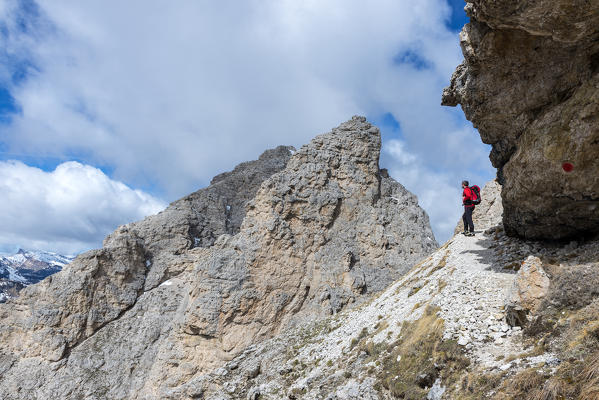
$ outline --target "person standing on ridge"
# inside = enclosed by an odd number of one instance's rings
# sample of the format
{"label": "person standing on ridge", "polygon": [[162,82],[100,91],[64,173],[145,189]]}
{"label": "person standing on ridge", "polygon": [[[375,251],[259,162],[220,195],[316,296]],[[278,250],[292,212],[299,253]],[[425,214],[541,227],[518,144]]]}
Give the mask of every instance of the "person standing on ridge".
{"label": "person standing on ridge", "polygon": [[463,181],[462,180],[464,213],[462,217],[464,225],[464,231],[461,233],[467,236],[474,236],[474,226],[472,216],[473,211],[476,205],[472,204],[473,196],[472,189],[469,188],[469,181]]}

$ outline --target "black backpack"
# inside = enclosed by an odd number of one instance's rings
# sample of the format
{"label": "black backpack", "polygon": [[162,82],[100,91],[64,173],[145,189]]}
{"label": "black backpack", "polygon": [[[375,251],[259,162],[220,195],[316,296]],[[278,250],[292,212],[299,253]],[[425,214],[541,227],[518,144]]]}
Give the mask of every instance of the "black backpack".
{"label": "black backpack", "polygon": [[476,185],[474,185],[470,187],[470,188],[472,192],[472,197],[471,204],[477,205],[481,203],[480,188]]}

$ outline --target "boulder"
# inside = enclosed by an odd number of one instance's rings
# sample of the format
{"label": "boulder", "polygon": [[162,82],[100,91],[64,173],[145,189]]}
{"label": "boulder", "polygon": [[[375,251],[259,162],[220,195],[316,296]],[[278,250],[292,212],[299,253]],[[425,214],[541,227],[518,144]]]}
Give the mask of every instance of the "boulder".
{"label": "boulder", "polygon": [[537,257],[533,256],[529,256],[522,264],[520,269],[507,297],[506,306],[506,320],[510,326],[524,326],[527,321],[527,315],[535,313],[538,309],[549,290],[550,284],[550,280],[543,268],[541,260]]}

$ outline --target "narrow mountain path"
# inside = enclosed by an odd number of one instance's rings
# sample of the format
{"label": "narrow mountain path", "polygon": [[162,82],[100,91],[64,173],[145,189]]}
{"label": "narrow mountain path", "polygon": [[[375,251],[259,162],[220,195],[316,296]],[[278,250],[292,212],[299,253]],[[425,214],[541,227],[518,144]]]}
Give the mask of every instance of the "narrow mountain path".
{"label": "narrow mountain path", "polygon": [[445,280],[446,284],[437,296],[432,300],[432,304],[439,306],[441,310],[441,316],[445,322],[445,339],[455,339],[481,364],[486,367],[501,365],[503,356],[522,352],[520,327],[511,328],[505,321],[505,303],[516,276],[513,271],[506,269],[490,246],[494,242],[489,236],[480,233],[474,237],[456,235],[448,244],[446,268],[450,268],[439,279]]}

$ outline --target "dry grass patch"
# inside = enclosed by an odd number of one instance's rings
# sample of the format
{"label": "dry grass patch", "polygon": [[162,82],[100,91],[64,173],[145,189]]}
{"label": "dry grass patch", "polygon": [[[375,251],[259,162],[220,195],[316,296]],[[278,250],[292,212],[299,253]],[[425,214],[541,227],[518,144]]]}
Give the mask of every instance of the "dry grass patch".
{"label": "dry grass patch", "polygon": [[530,368],[511,376],[505,376],[492,397],[485,397],[497,400],[511,399],[556,400],[576,399],[581,400],[599,400],[599,302],[597,300],[587,306],[575,311],[569,308],[553,309],[547,308],[534,317],[540,321],[529,328],[525,331],[540,344],[530,352],[517,356],[520,358],[529,357],[551,351],[555,352],[561,363],[554,369],[549,367],[537,368]]}
{"label": "dry grass patch", "polygon": [[411,313],[412,313],[421,307],[423,305],[419,302],[417,302],[413,307],[411,311]]}
{"label": "dry grass patch", "polygon": [[383,320],[378,322],[377,322],[374,327],[375,331],[374,330],[373,336],[377,334],[387,328],[388,328],[389,324],[387,320]]}
{"label": "dry grass patch", "polygon": [[477,400],[489,398],[490,394],[495,392],[497,387],[500,385],[502,380],[505,375],[505,372],[491,373],[481,373],[479,370],[474,372],[471,372],[463,376],[460,382],[455,389],[457,393],[456,395],[449,398],[458,398],[461,400]]}
{"label": "dry grass patch", "polygon": [[582,372],[577,378],[582,382],[583,382],[581,390],[581,398],[586,399],[599,399],[599,351],[592,356],[587,364],[582,371]]}
{"label": "dry grass patch", "polygon": [[439,279],[438,282],[438,286],[437,293],[439,293],[447,286],[447,282],[445,280],[441,279]]}
{"label": "dry grass patch", "polygon": [[368,330],[366,327],[364,327],[356,338],[353,338],[350,343],[350,350],[351,350],[359,344],[361,340],[365,338],[369,335]]}
{"label": "dry grass patch", "polygon": [[446,341],[442,340],[444,325],[444,321],[437,316],[438,309],[428,306],[421,319],[411,322],[407,322],[403,325],[400,338],[394,343],[390,345],[386,345],[387,349],[373,348],[373,354],[385,353],[381,362],[382,368],[377,377],[379,388],[395,398],[412,399],[423,399],[437,378],[441,377],[445,385],[457,380],[457,377],[463,373],[469,364],[469,360],[464,356],[456,341]]}
{"label": "dry grass patch", "polygon": [[507,398],[523,398],[542,387],[545,382],[542,374],[536,369],[531,368],[520,372],[515,375],[509,380],[507,384],[502,385],[497,391],[502,395],[507,395]]}

